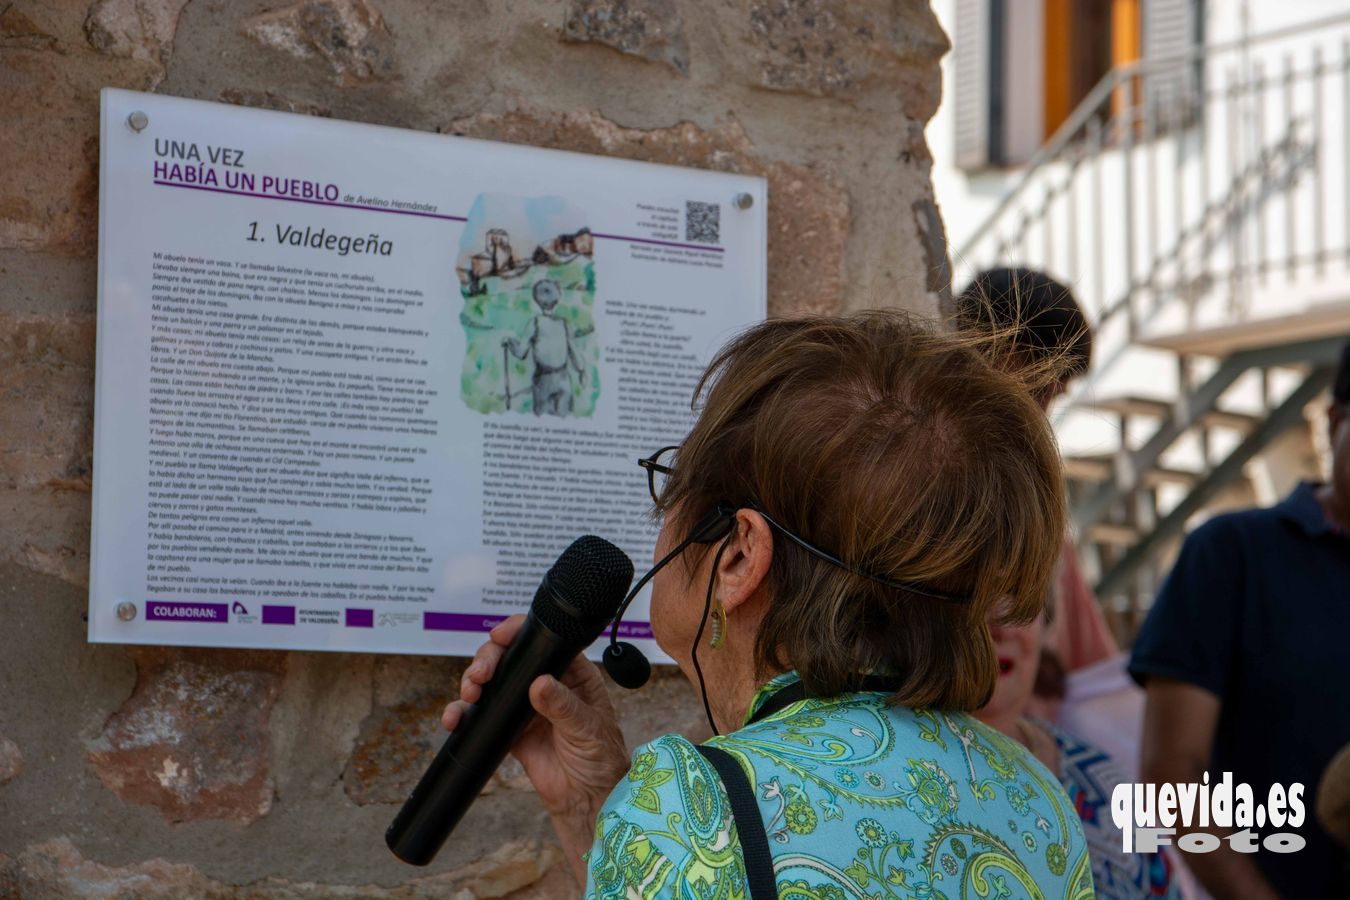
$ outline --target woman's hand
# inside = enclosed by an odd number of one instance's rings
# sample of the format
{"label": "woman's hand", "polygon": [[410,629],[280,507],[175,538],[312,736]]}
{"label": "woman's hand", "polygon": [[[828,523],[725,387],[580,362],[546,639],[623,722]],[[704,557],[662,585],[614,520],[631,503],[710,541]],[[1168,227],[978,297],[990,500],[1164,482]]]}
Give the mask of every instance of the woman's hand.
{"label": "woman's hand", "polygon": [[[550,814],[568,855],[576,862],[592,842],[596,818],[602,804],[629,768],[628,752],[599,668],[578,654],[560,680],[543,674],[530,685],[529,698],[538,715],[511,748]],[[481,698],[483,685],[490,681],[502,657],[522,627],[524,615],[514,615],[495,627],[462,676],[459,699],[447,705],[440,721],[449,732],[458,726],[470,704]]]}

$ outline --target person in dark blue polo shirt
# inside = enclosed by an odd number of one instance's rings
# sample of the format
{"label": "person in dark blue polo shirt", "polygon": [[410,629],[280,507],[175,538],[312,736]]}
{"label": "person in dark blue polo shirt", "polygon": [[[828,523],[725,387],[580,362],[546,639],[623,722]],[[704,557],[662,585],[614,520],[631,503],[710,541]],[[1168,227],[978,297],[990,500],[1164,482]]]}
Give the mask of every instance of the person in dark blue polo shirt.
{"label": "person in dark blue polo shirt", "polygon": [[1350,345],[1346,345],[1337,374],[1329,414],[1333,462],[1331,479],[1325,484],[1302,483],[1278,506],[1216,516],[1190,534],[1134,645],[1130,671],[1147,692],[1142,754],[1143,782],[1200,784],[1206,771],[1211,785],[1231,771],[1234,783],[1249,783],[1258,803],[1266,803],[1270,785],[1302,783],[1307,816],[1299,828],[1254,828],[1261,837],[1280,831],[1301,835],[1307,846],[1293,853],[1238,853],[1225,844],[1211,853],[1187,853],[1186,861],[1215,898],[1344,898],[1350,895],[1347,854],[1319,827],[1313,806],[1319,778],[1339,749],[1350,740]]}

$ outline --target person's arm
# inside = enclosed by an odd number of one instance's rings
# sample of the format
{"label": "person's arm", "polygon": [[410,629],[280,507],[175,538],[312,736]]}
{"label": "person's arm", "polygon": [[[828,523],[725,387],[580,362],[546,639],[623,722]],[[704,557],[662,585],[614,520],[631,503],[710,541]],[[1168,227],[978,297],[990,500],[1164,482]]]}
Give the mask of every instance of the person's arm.
{"label": "person's arm", "polygon": [[531,332],[528,340],[522,341],[515,337],[504,338],[502,342],[512,355],[520,359],[524,359],[536,345],[538,338],[538,322],[537,317],[531,320]]}
{"label": "person's arm", "polygon": [[1069,673],[1119,655],[1120,649],[1106,621],[1101,605],[1083,576],[1075,546],[1067,540],[1062,544],[1060,573],[1057,579],[1058,601],[1051,629],[1050,644]]}
{"label": "person's arm", "polygon": [[[1208,769],[1221,708],[1221,699],[1205,688],[1169,677],[1153,676],[1148,679],[1142,744],[1141,777],[1144,783],[1199,784]],[[1207,853],[1182,853],[1185,863],[1214,897],[1242,897],[1248,900],[1280,900],[1280,896],[1261,873],[1250,856],[1232,850],[1225,841],[1214,851]],[[1205,832],[1222,837],[1231,831],[1217,828],[1184,827],[1177,821],[1177,837],[1194,832]]]}

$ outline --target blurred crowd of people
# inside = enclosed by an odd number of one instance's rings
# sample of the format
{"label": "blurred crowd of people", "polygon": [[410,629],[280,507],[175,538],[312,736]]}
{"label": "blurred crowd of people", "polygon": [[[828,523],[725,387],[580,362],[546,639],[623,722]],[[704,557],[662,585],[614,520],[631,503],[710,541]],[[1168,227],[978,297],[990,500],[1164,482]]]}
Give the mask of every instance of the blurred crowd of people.
{"label": "blurred crowd of people", "polygon": [[[1001,674],[993,699],[977,717],[1029,747],[1058,777],[1079,812],[1091,852],[1096,890],[1100,897],[1330,898],[1350,896],[1350,656],[1344,637],[1350,633],[1350,347],[1346,343],[1327,410],[1332,466],[1326,483],[1301,483],[1277,506],[1216,515],[1191,532],[1128,654],[1120,649],[1082,573],[1071,541],[1064,545],[1056,591],[1042,620],[1017,628],[991,623]],[[1303,784],[1310,814],[1297,832],[1307,844],[1295,852],[1236,852],[1226,841],[1210,852],[1122,853],[1121,833],[1108,814],[1112,791],[1118,784],[1199,784],[1228,774],[1263,798],[1271,785]],[[964,329],[1010,331],[1029,364],[1055,364],[1064,374],[1037,398],[1047,411],[1069,381],[1089,370],[1092,332],[1070,289],[1043,273],[1017,267],[983,271],[958,297],[958,312]],[[1196,824],[1179,827],[1171,842],[1194,830],[1224,837],[1223,830]]]}

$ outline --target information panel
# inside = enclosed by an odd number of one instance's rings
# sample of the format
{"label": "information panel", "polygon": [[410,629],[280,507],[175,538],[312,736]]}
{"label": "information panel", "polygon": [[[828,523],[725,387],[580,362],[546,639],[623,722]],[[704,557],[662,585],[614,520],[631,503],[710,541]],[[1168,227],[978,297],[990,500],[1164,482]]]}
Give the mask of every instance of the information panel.
{"label": "information panel", "polygon": [[[636,458],[681,440],[691,423],[690,398],[700,370],[728,337],[766,314],[766,188],[762,179],[472,140],[109,89],[102,96],[98,335],[89,639],[98,642],[454,654],[469,653],[500,618],[526,609],[543,573],[575,536],[592,532],[617,543],[645,570],[655,542],[646,477]],[[657,658],[643,597],[622,630]]]}

